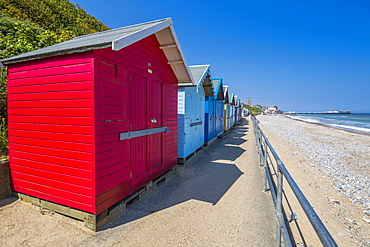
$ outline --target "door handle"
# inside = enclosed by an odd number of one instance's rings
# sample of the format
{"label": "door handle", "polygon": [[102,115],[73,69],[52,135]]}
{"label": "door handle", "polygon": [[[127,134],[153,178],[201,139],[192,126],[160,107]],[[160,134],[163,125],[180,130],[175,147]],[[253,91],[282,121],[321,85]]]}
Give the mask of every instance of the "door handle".
{"label": "door handle", "polygon": [[154,118],[152,118],[151,121],[151,123],[157,123],[157,120]]}

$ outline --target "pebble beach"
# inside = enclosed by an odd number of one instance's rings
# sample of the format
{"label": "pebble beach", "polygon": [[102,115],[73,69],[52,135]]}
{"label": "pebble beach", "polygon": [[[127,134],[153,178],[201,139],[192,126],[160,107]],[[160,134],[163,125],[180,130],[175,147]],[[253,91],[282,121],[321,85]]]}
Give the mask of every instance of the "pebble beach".
{"label": "pebble beach", "polygon": [[257,117],[261,127],[289,171],[300,187],[307,198],[323,220],[328,229],[340,246],[370,246],[370,135],[346,131],[296,120],[283,116],[264,115]]}

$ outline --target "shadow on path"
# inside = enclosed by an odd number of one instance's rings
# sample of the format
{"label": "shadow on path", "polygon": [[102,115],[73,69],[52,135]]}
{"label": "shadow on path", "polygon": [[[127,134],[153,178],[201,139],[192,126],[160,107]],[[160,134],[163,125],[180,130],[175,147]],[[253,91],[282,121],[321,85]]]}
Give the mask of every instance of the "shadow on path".
{"label": "shadow on path", "polygon": [[243,174],[235,164],[234,161],[246,151],[239,146],[247,140],[241,139],[248,133],[247,120],[243,119],[244,121],[238,126],[231,129],[228,134],[222,139],[218,139],[211,145],[207,147],[184,166],[178,166],[177,175],[165,184],[138,201],[131,205],[111,222],[101,229],[102,230],[119,226],[146,216],[192,199],[207,202],[215,205],[238,179]]}

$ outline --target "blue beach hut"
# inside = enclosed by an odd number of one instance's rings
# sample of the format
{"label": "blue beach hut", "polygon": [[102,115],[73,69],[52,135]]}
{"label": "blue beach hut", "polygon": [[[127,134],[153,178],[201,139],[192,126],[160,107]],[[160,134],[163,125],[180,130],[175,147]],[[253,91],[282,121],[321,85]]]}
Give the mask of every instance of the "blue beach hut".
{"label": "blue beach hut", "polygon": [[231,119],[231,112],[230,97],[227,84],[223,87],[224,89],[224,131],[226,131],[231,128],[230,124],[231,122],[230,117]]}
{"label": "blue beach hut", "polygon": [[205,116],[204,109],[205,97],[214,95],[213,87],[211,82],[210,73],[210,65],[198,65],[196,66],[189,66],[190,71],[196,84],[195,86],[179,87],[178,94],[178,163],[186,163],[187,160],[195,154],[197,150],[201,148],[204,144],[204,132]]}
{"label": "blue beach hut", "polygon": [[236,121],[237,119],[237,124],[240,124],[241,120],[242,112],[242,102],[239,98],[237,101],[237,114]]}
{"label": "blue beach hut", "polygon": [[234,97],[234,126],[238,124],[238,108],[239,110],[238,103],[238,98],[236,94]]}
{"label": "blue beach hut", "polygon": [[214,90],[214,94],[211,96],[205,96],[205,119],[204,144],[207,145],[214,141],[218,136],[224,132],[224,95],[222,78],[215,78],[211,80]]}
{"label": "blue beach hut", "polygon": [[236,105],[235,101],[236,97],[234,94],[229,94],[229,99],[230,113],[229,124],[229,128],[233,127],[235,124],[236,123],[235,118],[236,112],[234,111],[236,111],[235,107]]}
{"label": "blue beach hut", "polygon": [[238,124],[240,124],[241,118],[241,101],[235,94],[235,99],[234,97],[235,103],[235,117],[234,115],[235,121],[235,125]]}

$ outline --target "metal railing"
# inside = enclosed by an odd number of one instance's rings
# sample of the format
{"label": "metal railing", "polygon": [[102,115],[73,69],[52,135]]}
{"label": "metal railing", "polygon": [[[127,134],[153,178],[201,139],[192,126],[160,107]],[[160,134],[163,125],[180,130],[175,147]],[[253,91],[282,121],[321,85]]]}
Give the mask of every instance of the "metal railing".
{"label": "metal railing", "polygon": [[[338,246],[302,192],[296,183],[275,151],[268,139],[259,127],[257,122],[258,120],[252,115],[251,117],[254,128],[256,143],[258,148],[260,165],[264,167],[265,173],[264,181],[265,185],[265,191],[270,190],[275,208],[277,221],[276,226],[276,232],[277,246],[282,246],[282,236],[286,247],[296,246],[292,232],[290,228],[289,222],[297,219],[294,213],[291,214],[291,220],[289,221],[286,216],[283,205],[283,195],[287,201],[289,208],[290,206],[283,189],[283,177],[287,181],[290,187],[305,213],[315,231],[323,246],[328,247]],[[270,153],[275,161],[276,166],[272,166],[272,160]],[[306,246],[302,233],[299,228],[299,232],[304,242],[304,246]],[[275,170],[273,175],[271,169]],[[274,179],[274,175],[277,177]]]}

